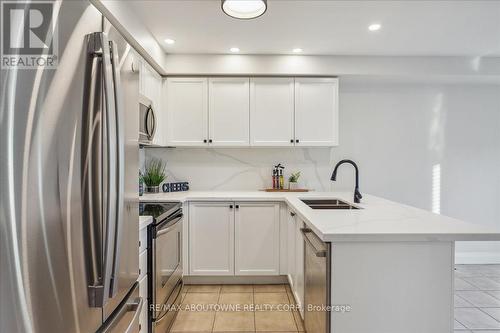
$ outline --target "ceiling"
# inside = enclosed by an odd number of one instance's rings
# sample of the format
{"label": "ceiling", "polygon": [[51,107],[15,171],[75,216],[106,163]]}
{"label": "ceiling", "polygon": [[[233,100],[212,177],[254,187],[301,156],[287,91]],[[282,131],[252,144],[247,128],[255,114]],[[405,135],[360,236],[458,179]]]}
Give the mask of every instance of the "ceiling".
{"label": "ceiling", "polygon": [[[226,54],[231,47],[238,47],[241,54],[291,54],[294,47],[303,49],[302,54],[327,55],[440,56],[477,56],[500,55],[500,0],[494,1],[388,1],[268,0],[268,11],[262,16],[253,20],[239,20],[228,17],[221,10],[219,0],[135,0],[126,2],[152,33],[167,53],[200,54]],[[367,29],[371,23],[380,23],[383,27],[378,31],[372,32]],[[175,44],[169,45],[163,41],[167,38],[175,39]]]}

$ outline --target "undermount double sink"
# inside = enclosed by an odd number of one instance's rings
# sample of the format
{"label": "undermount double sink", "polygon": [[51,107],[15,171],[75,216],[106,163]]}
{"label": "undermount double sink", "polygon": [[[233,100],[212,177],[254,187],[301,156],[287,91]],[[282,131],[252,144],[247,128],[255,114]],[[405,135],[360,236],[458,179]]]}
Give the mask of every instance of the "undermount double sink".
{"label": "undermount double sink", "polygon": [[361,209],[359,208],[339,199],[302,199],[300,200],[313,209],[320,209],[327,210],[331,209],[348,210],[354,210]]}

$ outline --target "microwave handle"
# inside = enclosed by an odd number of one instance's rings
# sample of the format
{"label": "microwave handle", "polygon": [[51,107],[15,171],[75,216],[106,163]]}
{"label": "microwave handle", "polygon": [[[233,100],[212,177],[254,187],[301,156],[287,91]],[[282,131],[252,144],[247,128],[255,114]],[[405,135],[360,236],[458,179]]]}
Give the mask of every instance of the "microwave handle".
{"label": "microwave handle", "polygon": [[[150,105],[147,110],[145,122],[146,122],[146,132],[149,138],[149,140],[152,140],[155,134],[156,130],[156,116],[154,111],[151,105]],[[152,127],[150,130],[149,125],[149,119],[150,115],[152,118]]]}

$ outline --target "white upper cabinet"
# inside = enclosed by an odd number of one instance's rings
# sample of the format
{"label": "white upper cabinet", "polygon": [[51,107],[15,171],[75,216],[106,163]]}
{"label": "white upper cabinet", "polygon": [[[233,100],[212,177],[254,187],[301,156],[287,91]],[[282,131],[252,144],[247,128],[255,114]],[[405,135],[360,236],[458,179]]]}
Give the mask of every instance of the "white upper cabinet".
{"label": "white upper cabinet", "polygon": [[243,78],[209,78],[209,144],[215,146],[249,146],[249,77]]}
{"label": "white upper cabinet", "polygon": [[235,275],[279,275],[280,247],[280,207],[279,203],[268,203],[260,202],[256,203],[244,202],[235,202]]}
{"label": "white upper cabinet", "polygon": [[166,116],[162,99],[162,85],[163,81],[161,76],[144,60],[141,59],[139,73],[139,93],[151,100],[153,109],[155,111],[156,123],[156,130],[151,144],[160,146],[165,144],[166,136],[165,138],[166,130]]}
{"label": "white upper cabinet", "polygon": [[334,78],[295,78],[295,144],[298,146],[333,146],[338,145],[338,79]]}
{"label": "white upper cabinet", "polygon": [[170,146],[202,146],[207,144],[208,140],[208,78],[192,78],[180,77],[178,78],[167,78],[166,85],[167,122],[167,129],[166,144]]}
{"label": "white upper cabinet", "polygon": [[294,146],[294,78],[280,78],[270,77],[268,78],[250,78],[250,138],[252,146]]}
{"label": "white upper cabinet", "polygon": [[212,146],[229,147],[248,146],[267,146],[271,147],[288,146],[338,146],[338,78],[259,77],[255,78],[239,77],[195,78],[181,77],[166,78],[163,93],[163,105],[166,112],[161,121],[165,128],[160,127],[160,141],[169,146]]}
{"label": "white upper cabinet", "polygon": [[189,271],[190,275],[234,275],[234,206],[233,202],[193,202],[189,204],[189,263],[190,267]]}

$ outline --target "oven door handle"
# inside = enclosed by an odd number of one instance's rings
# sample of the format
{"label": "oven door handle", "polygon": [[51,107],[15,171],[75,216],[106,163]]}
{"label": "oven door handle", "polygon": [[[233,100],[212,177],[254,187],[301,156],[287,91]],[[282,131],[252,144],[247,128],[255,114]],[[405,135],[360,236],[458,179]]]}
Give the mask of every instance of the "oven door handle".
{"label": "oven door handle", "polygon": [[[167,222],[176,221],[172,224],[171,224],[167,227],[158,229],[156,233],[156,235],[157,237],[167,233],[173,230],[182,219],[183,215],[184,214],[180,214],[170,221]],[[168,224],[169,223],[165,224],[168,225]]]}
{"label": "oven door handle", "polygon": [[[172,303],[172,305],[176,305],[177,301],[179,298],[181,294],[184,284],[182,280],[174,287],[179,289],[178,290],[177,294]],[[166,315],[171,311],[168,311],[166,312],[153,323],[157,324],[159,323],[168,316]],[[173,310],[175,311],[179,310],[174,308]],[[179,287],[180,284],[180,289]]]}

